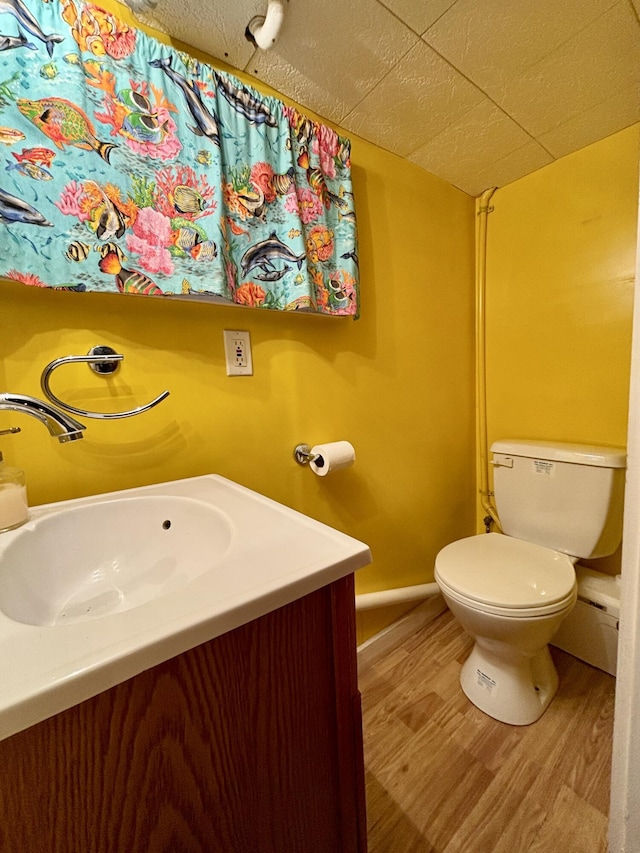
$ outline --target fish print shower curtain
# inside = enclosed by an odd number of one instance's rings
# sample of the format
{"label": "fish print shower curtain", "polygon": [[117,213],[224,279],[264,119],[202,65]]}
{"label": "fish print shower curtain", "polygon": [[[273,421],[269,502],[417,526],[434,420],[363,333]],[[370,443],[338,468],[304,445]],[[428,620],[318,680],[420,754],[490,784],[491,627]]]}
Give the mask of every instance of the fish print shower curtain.
{"label": "fish print shower curtain", "polygon": [[275,98],[264,96],[238,79],[160,43],[97,6],[75,0],[0,0],[0,152],[5,155],[0,170],[0,276],[35,286],[78,291],[116,292],[196,299],[283,310],[301,310],[338,315],[358,315],[358,264],[356,227],[350,170],[350,143],[329,128],[307,118]]}

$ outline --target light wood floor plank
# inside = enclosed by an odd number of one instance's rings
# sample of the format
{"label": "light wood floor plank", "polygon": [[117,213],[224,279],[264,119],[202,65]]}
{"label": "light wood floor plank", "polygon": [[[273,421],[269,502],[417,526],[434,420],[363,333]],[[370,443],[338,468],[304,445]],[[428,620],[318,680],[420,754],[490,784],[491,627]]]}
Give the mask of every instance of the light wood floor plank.
{"label": "light wood floor plank", "polygon": [[561,851],[571,853],[606,853],[607,847],[606,837],[608,821],[604,814],[586,803],[565,785],[557,799],[554,809],[549,814],[539,834],[525,853],[555,853]]}
{"label": "light wood floor plank", "polygon": [[604,853],[606,847],[615,679],[557,649],[551,649],[560,677],[559,693],[541,719],[529,727],[512,727],[494,720],[476,709],[465,697],[459,685],[460,669],[473,644],[448,611],[406,639],[362,674],[360,685],[362,691],[370,853]]}

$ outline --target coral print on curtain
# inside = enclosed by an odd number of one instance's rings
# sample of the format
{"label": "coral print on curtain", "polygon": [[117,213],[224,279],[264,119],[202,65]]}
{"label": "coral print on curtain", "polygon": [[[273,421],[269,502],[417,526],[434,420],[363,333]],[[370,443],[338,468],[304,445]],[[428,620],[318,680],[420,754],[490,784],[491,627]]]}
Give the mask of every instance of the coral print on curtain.
{"label": "coral print on curtain", "polygon": [[0,151],[5,155],[0,170],[0,276],[30,285],[67,290],[112,292],[177,297],[284,310],[303,310],[336,315],[358,315],[358,265],[356,227],[350,171],[350,143],[326,126],[312,121],[276,99],[264,96],[235,78],[160,43],[94,5],[71,0],[0,0]]}

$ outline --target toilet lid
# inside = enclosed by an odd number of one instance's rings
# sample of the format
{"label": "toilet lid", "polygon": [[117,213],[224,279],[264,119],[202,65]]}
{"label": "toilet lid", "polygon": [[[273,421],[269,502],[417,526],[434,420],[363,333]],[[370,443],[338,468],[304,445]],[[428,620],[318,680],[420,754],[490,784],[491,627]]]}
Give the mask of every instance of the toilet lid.
{"label": "toilet lid", "polygon": [[496,533],[490,533],[465,538],[452,543],[440,551],[436,558],[436,580],[440,580],[454,592],[480,603],[513,609],[542,608],[561,602],[572,594],[576,584],[575,571],[571,559],[565,554],[522,540]]}

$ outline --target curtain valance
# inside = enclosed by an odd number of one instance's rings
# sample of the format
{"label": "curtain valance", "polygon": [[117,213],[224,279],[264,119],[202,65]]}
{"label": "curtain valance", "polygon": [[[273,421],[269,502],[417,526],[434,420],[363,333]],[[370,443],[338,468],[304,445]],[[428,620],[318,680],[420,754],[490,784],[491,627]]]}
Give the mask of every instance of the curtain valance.
{"label": "curtain valance", "polygon": [[278,100],[264,95],[236,78],[162,44],[95,5],[74,0],[4,0],[0,5],[0,142],[4,143],[5,169],[0,171],[0,276],[32,285],[76,290],[162,295],[278,309],[358,316],[358,264],[356,226],[350,170],[350,141]]}

